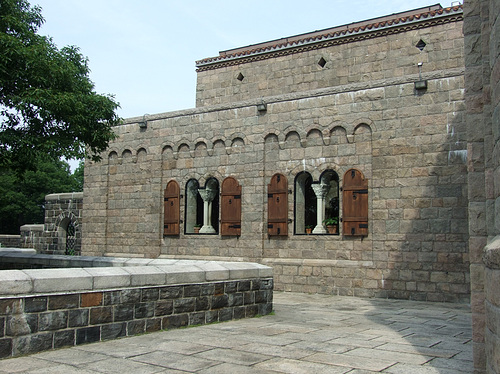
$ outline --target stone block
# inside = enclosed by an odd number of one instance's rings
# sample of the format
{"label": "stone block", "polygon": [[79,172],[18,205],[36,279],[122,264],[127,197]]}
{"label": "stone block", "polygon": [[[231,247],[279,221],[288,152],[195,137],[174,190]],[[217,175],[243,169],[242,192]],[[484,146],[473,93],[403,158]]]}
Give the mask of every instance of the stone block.
{"label": "stone block", "polygon": [[83,269],[34,269],[32,270],[25,270],[25,273],[32,279],[33,285],[32,291],[36,293],[55,292],[62,292],[88,290],[92,290],[93,284],[93,280],[91,275]]}
{"label": "stone block", "polygon": [[71,295],[65,295],[49,296],[48,303],[48,310],[67,309],[71,309],[79,307],[80,303],[80,298],[78,294]]}
{"label": "stone block", "polygon": [[127,287],[131,285],[131,278],[130,273],[121,268],[114,267],[110,267],[102,268],[96,267],[98,268],[86,268],[86,271],[92,276],[93,280],[93,289],[103,289],[118,288]]}
{"label": "stone block", "polygon": [[196,266],[182,266],[174,265],[172,266],[158,266],[158,270],[159,269],[165,272],[166,276],[166,284],[178,284],[195,283],[204,282],[206,279],[205,275],[205,271]]}
{"label": "stone block", "polygon": [[167,284],[166,280],[167,278],[166,273],[157,267],[151,266],[127,266],[122,269],[130,274],[130,286],[139,286],[162,285]]}
{"label": "stone block", "polygon": [[65,329],[68,325],[68,311],[55,311],[53,312],[47,312],[39,314],[39,319],[38,323],[39,327],[39,331],[48,331]]}
{"label": "stone block", "polygon": [[33,288],[31,277],[23,272],[18,270],[2,270],[0,273],[0,295],[5,295],[28,294],[33,291],[32,286]]}

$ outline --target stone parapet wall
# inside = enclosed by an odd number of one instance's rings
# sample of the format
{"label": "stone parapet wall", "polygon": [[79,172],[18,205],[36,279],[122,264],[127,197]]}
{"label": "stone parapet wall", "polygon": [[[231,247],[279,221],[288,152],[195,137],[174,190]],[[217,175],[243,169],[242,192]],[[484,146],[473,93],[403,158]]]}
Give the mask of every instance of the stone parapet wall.
{"label": "stone parapet wall", "polygon": [[[5,270],[0,272],[0,358],[10,357],[52,349],[111,339],[164,329],[218,322],[269,314],[272,310],[273,281],[271,268],[259,264],[195,261],[158,260],[137,266],[139,261],[127,259],[78,258],[75,266],[90,264],[101,267],[59,269]],[[33,264],[49,263],[49,256],[13,254],[2,254],[2,261],[25,263],[30,260]],[[52,265],[67,266],[68,260],[55,258],[51,260]],[[107,264],[116,267],[102,267]]]}
{"label": "stone parapet wall", "polygon": [[[69,253],[77,255],[81,254],[81,240],[82,236],[81,225],[83,198],[83,192],[51,194],[45,197],[44,241],[39,250],[41,253],[54,254],[65,254]],[[68,240],[67,234],[68,230],[68,226],[72,226],[74,231],[71,240],[73,244],[71,247],[67,246]]]}
{"label": "stone parapet wall", "polygon": [[44,237],[44,224],[28,224],[20,227],[20,244],[11,247],[31,248],[41,250],[43,247],[45,242]]}
{"label": "stone parapet wall", "polygon": [[0,248],[3,247],[20,247],[21,243],[21,236],[19,235],[0,235]]}

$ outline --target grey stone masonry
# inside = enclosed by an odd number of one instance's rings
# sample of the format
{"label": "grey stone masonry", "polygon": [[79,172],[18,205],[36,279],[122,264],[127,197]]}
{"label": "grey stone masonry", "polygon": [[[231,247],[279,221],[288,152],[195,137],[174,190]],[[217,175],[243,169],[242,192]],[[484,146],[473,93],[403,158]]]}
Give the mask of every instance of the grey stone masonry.
{"label": "grey stone masonry", "polygon": [[465,92],[467,140],[468,156],[467,160],[468,180],[469,253],[470,261],[471,299],[473,323],[474,367],[475,373],[500,373],[500,345],[498,323],[500,319],[498,276],[498,262],[500,227],[500,3],[494,0],[467,0],[464,5]]}
{"label": "grey stone masonry", "polygon": [[[321,37],[307,49],[290,45],[286,54],[258,60],[251,51],[232,66],[218,60],[198,71],[198,108],[128,119],[114,129],[118,136],[99,163],[86,163],[85,170],[82,255],[155,258],[159,257],[259,262],[274,267],[276,290],[360,296],[401,298],[436,301],[469,301],[467,152],[464,116],[463,13],[461,7],[427,11],[420,9],[409,15],[393,15],[368,27],[349,30],[350,37],[339,43],[322,44]],[[198,189],[215,180],[220,188],[227,177],[233,177],[241,187],[241,221],[237,224],[239,235],[221,235],[222,196],[211,212],[216,234],[195,234],[193,224],[201,222],[203,201],[196,202]],[[337,205],[340,224],[338,234],[305,235],[306,209],[316,209],[316,198],[306,197],[305,179],[317,183],[328,172],[338,196],[329,200]],[[362,174],[367,184],[366,235],[353,236],[343,228],[344,200],[342,188],[353,168]],[[288,206],[284,209],[286,236],[268,235],[268,186],[277,172],[286,178]],[[179,235],[164,235],[166,186],[173,181],[179,185]],[[426,80],[427,89],[417,89],[414,82]],[[240,69],[245,79],[238,79]]]}

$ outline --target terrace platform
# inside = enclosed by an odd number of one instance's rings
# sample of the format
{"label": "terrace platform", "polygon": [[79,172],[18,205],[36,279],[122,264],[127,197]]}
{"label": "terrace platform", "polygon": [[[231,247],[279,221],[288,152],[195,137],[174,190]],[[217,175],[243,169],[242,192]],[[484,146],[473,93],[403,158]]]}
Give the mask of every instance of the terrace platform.
{"label": "terrace platform", "polygon": [[339,373],[360,374],[377,373],[406,374],[452,374],[473,372],[470,307],[464,304],[438,303],[283,293],[274,292],[274,315],[153,333],[45,352],[23,357],[0,360],[0,373],[121,373],[125,372],[144,373],[218,373]]}

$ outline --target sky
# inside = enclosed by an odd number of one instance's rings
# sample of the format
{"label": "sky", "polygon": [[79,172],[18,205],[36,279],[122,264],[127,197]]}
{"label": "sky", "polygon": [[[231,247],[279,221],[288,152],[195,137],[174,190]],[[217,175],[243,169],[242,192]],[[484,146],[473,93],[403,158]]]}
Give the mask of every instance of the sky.
{"label": "sky", "polygon": [[[360,21],[416,8],[437,4],[437,0],[352,0],[348,1],[328,0],[251,0],[193,0],[189,1],[167,0],[29,0],[31,4],[41,6],[45,24],[39,29],[39,34],[51,36],[58,48],[69,45],[77,45],[84,56],[88,57],[91,71],[90,78],[94,83],[96,92],[100,94],[112,94],[120,104],[118,115],[124,118],[195,108],[196,72],[195,61],[218,55],[220,51]],[[451,5],[451,1],[447,0],[440,5],[446,7]]]}

